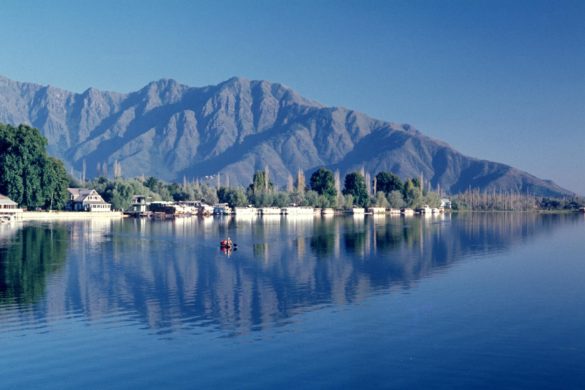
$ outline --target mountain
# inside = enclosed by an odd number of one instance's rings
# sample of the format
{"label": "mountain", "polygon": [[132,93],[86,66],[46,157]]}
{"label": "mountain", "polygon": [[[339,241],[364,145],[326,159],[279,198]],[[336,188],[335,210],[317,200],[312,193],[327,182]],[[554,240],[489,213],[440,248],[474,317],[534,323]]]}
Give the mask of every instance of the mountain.
{"label": "mountain", "polygon": [[80,94],[53,87],[14,81],[0,76],[0,122],[15,124],[25,123],[39,128],[48,140],[48,151],[78,171],[86,164],[87,178],[112,170],[115,160],[120,162],[124,176],[152,175],[168,180],[178,181],[220,173],[222,178],[229,177],[230,184],[250,184],[254,171],[269,167],[272,180],[281,185],[300,168],[309,174],[320,166],[338,169],[344,174],[362,167],[373,174],[383,170],[393,171],[403,178],[422,176],[434,186],[455,194],[472,187],[484,190],[513,190],[542,195],[560,196],[573,194],[550,181],[543,180],[507,165],[473,158],[463,155],[444,143],[426,136],[409,125],[377,120],[355,111],[339,107],[327,107],[303,97],[291,89],[278,83],[232,78],[215,86],[191,87],[166,79],[150,83],[138,91],[125,94],[89,89]]}

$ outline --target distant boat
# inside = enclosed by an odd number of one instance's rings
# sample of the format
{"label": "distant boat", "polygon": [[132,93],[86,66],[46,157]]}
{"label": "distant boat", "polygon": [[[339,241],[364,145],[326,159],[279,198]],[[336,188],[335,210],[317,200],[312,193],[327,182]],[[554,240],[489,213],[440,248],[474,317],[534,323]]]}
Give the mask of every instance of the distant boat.
{"label": "distant boat", "polygon": [[413,215],[415,213],[413,209],[409,208],[405,208],[401,209],[401,214],[404,215]]}
{"label": "distant boat", "polygon": [[242,217],[244,216],[249,217],[253,217],[258,215],[258,209],[257,209],[253,207],[235,207],[234,210],[234,214],[238,217]]}
{"label": "distant boat", "polygon": [[585,213],[585,207],[582,207],[578,210],[582,213]]}
{"label": "distant boat", "polygon": [[259,209],[262,216],[271,215],[280,215],[281,213],[281,209],[277,207],[264,207]]}
{"label": "distant boat", "polygon": [[213,214],[216,215],[230,215],[231,213],[231,209],[227,203],[218,203],[213,206]]}

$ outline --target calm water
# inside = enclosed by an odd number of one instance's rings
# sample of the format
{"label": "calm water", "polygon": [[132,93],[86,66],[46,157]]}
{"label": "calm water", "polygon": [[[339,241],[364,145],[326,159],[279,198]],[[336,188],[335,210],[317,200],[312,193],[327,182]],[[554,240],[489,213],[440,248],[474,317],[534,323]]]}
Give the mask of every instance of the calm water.
{"label": "calm water", "polygon": [[[579,215],[472,214],[441,218],[348,218],[280,220],[189,219],[172,222],[152,222],[136,220],[0,225],[0,388],[422,388],[527,388],[585,388],[585,216]],[[216,244],[228,235],[240,246],[232,253],[221,253]]]}

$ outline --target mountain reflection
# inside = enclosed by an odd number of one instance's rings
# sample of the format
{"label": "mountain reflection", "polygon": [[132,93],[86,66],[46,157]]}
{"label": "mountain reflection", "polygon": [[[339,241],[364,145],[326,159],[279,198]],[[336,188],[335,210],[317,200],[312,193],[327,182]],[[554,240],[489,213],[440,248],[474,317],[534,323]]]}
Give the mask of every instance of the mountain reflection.
{"label": "mountain reflection", "polygon": [[[27,226],[0,240],[0,312],[5,302],[35,303],[38,310],[51,317],[65,316],[69,312],[82,313],[90,321],[121,313],[146,324],[158,333],[164,334],[182,330],[200,331],[210,326],[234,335],[288,323],[294,315],[326,305],[348,303],[364,299],[373,294],[412,287],[418,280],[469,256],[485,256],[502,251],[567,223],[575,223],[579,219],[569,215],[503,214],[471,214],[459,216],[434,218],[326,218],[257,220],[253,219],[187,219],[170,222],[153,222],[140,220],[79,222],[60,225]],[[229,234],[240,247],[228,256],[218,250],[217,242]],[[49,274],[60,274],[59,282],[46,284]]]}

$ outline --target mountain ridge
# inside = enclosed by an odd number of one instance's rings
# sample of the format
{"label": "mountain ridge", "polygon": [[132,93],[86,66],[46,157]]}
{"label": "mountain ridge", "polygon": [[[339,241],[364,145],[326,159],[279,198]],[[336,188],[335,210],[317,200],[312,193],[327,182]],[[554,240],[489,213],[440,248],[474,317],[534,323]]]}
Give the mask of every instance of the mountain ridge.
{"label": "mountain ridge", "polygon": [[273,180],[280,185],[285,184],[289,175],[295,175],[298,169],[309,173],[321,166],[339,170],[344,174],[362,167],[373,174],[383,170],[393,171],[403,178],[421,176],[433,186],[454,194],[469,189],[528,192],[548,196],[563,196],[573,194],[550,181],[544,180],[507,165],[466,156],[442,141],[431,138],[411,126],[372,118],[363,113],[343,107],[329,107],[304,97],[283,84],[233,77],[216,85],[192,87],[168,78],[153,81],[136,91],[125,93],[102,91],[91,87],[78,94],[52,86],[14,81],[0,75],[0,122],[15,124],[25,123],[39,128],[48,141],[49,152],[80,172],[85,160],[88,177],[104,174],[118,160],[125,176],[153,175],[168,180],[178,181],[220,173],[224,177],[229,176],[230,183],[248,185],[255,170],[269,166]]}

